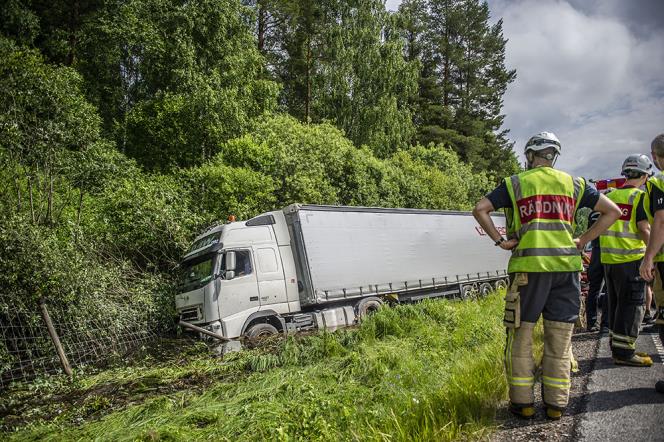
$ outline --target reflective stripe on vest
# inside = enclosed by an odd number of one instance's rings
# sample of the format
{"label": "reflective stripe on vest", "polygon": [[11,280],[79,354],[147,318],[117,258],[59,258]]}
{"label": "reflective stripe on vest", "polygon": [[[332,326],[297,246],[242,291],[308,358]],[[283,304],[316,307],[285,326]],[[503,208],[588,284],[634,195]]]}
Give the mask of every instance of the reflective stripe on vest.
{"label": "reflective stripe on vest", "polygon": [[513,257],[540,256],[569,256],[578,255],[579,253],[578,249],[575,247],[571,248],[532,248],[516,250],[513,253]]}
{"label": "reflective stripe on vest", "polygon": [[573,229],[571,225],[567,224],[555,223],[531,222],[521,227],[519,231],[519,237],[521,237],[527,232],[531,230],[556,231],[560,231],[567,230],[571,234],[573,233]]}
{"label": "reflective stripe on vest", "polygon": [[622,212],[622,216],[605,232],[600,235],[600,240],[601,262],[604,264],[617,264],[634,261],[642,258],[645,252],[645,244],[638,235],[638,228],[636,220],[636,209],[645,193],[637,188],[621,188],[608,193],[606,196],[611,200],[618,205]]}
{"label": "reflective stripe on vest", "polygon": [[627,232],[606,231],[603,235],[621,238],[638,239],[640,239],[639,235],[635,233]]}
{"label": "reflective stripe on vest", "polygon": [[585,181],[581,178],[574,178],[563,172],[547,167],[540,167],[504,179],[512,202],[512,207],[506,210],[510,236],[517,238],[520,242],[510,258],[508,272],[553,272],[580,271],[582,267],[580,253],[573,242],[574,218],[578,204],[585,188]]}
{"label": "reflective stripe on vest", "polygon": [[[644,208],[648,217],[650,223],[652,226],[654,219],[654,215],[650,206],[651,195],[653,186],[657,187],[661,192],[664,192],[664,174],[661,172],[654,176],[649,179],[646,184],[646,195],[644,199]],[[664,262],[664,246],[659,252],[654,256],[654,262]]]}

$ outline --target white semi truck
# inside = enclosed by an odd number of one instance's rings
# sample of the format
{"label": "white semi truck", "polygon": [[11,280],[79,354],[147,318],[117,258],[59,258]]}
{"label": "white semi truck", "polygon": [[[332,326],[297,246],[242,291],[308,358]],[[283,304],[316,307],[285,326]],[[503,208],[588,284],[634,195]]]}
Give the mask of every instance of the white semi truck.
{"label": "white semi truck", "polygon": [[[179,293],[175,300],[181,324],[195,326],[228,339],[243,337],[254,338],[275,333],[324,328],[333,329],[354,324],[363,316],[387,302],[394,303],[412,302],[426,298],[459,296],[463,298],[475,293],[485,294],[495,288],[504,287],[507,281],[506,268],[509,254],[492,243],[470,213],[446,211],[305,205],[293,204],[281,210],[265,213],[246,221],[232,222],[214,227],[196,238],[182,262],[183,274]],[[505,218],[496,214],[494,221],[504,234]]]}

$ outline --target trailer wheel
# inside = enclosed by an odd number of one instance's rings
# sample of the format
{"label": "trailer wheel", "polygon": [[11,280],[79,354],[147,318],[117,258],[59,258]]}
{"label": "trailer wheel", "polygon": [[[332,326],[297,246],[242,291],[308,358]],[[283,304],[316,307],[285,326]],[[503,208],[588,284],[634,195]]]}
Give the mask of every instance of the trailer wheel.
{"label": "trailer wheel", "polygon": [[367,316],[378,311],[382,307],[382,303],[380,299],[376,297],[369,297],[361,300],[356,304],[355,309],[357,315],[359,320],[361,320]]}
{"label": "trailer wheel", "polygon": [[507,283],[502,279],[495,281],[495,289],[499,291],[507,288]]}
{"label": "trailer wheel", "polygon": [[272,325],[268,323],[257,323],[253,325],[246,331],[245,336],[248,341],[249,347],[255,346],[257,342],[263,338],[271,336],[278,334],[278,330]]}
{"label": "trailer wheel", "polygon": [[483,297],[490,295],[493,290],[493,288],[491,284],[487,283],[483,283],[480,285],[479,294],[482,298]]}
{"label": "trailer wheel", "polygon": [[474,295],[473,285],[465,285],[461,287],[461,292],[460,292],[462,301],[463,300],[471,299]]}

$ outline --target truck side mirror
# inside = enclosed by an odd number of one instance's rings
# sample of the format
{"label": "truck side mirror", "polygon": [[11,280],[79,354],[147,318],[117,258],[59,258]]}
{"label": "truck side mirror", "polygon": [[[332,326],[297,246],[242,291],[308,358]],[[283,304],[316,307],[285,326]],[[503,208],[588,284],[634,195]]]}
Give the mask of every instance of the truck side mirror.
{"label": "truck side mirror", "polygon": [[225,269],[224,267],[225,275],[225,279],[229,280],[235,278],[236,260],[236,251],[227,251],[225,259]]}

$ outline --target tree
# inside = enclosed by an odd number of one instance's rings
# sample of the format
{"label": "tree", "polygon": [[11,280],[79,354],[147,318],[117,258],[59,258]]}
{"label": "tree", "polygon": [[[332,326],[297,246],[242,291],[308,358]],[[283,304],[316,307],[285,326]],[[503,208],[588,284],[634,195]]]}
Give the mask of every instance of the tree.
{"label": "tree", "polygon": [[8,0],[0,6],[0,33],[5,36],[12,39],[18,44],[26,46],[32,46],[39,33],[39,17],[32,11],[20,0]]}
{"label": "tree", "polygon": [[417,140],[422,143],[443,143],[450,146],[459,153],[462,159],[471,163],[476,170],[491,170],[500,176],[514,172],[517,167],[516,159],[506,138],[507,131],[501,129],[505,117],[501,114],[502,98],[508,84],[514,80],[516,73],[505,68],[505,40],[502,34],[502,20],[490,26],[488,5],[478,0],[423,0],[403,2],[399,12],[402,32],[412,44],[413,48],[407,53],[420,58],[422,65],[420,73],[420,94],[415,119],[418,124]]}
{"label": "tree", "polygon": [[376,0],[363,0],[343,1],[338,0],[308,1],[281,0],[273,2],[272,15],[280,18],[278,31],[273,34],[280,49],[275,56],[274,71],[284,86],[281,101],[290,113],[302,121],[316,123],[328,120],[341,130],[358,146],[367,145],[379,156],[389,156],[392,152],[409,144],[414,133],[409,104],[416,93],[417,63],[404,60],[402,53],[402,42],[395,28],[394,18],[385,9],[383,2]]}
{"label": "tree", "polygon": [[219,143],[239,135],[246,130],[252,119],[274,109],[279,87],[267,78],[263,59],[256,47],[245,17],[246,11],[237,0],[208,0],[184,3],[173,0],[131,0],[126,2],[109,2],[83,30],[79,68],[87,81],[89,98],[100,108],[106,133],[115,139],[119,148],[149,168],[163,169],[198,164],[213,156]]}
{"label": "tree", "polygon": [[[21,48],[4,38],[0,38],[0,144],[7,154],[9,163],[20,166],[16,171],[17,210],[21,211],[21,179],[26,178],[31,215],[33,222],[43,221],[52,224],[54,213],[54,188],[61,173],[71,166],[73,154],[85,151],[100,140],[100,121],[93,107],[86,100],[81,90],[82,79],[72,68],[47,65],[38,51]],[[35,196],[42,195],[45,208],[43,216],[41,211],[42,201],[33,199],[33,190]],[[32,180],[45,177],[43,182]]]}

